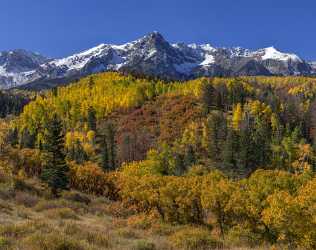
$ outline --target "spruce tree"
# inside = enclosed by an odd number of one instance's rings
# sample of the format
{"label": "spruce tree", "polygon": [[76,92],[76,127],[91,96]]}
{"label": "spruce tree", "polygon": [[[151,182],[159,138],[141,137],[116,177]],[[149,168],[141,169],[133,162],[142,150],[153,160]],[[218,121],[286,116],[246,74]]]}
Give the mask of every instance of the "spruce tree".
{"label": "spruce tree", "polygon": [[206,147],[208,158],[212,160],[214,162],[220,161],[221,159],[221,154],[225,140],[226,136],[226,120],[222,112],[221,111],[217,111],[213,110],[215,111],[211,111],[206,122],[203,133],[204,146]]}
{"label": "spruce tree", "polygon": [[54,114],[51,120],[47,123],[44,134],[43,143],[43,154],[44,166],[41,177],[43,181],[45,181],[51,189],[51,191],[54,196],[58,196],[59,191],[68,187],[68,173],[69,169],[67,165],[65,160],[64,145],[64,135],[62,129],[62,124],[60,120],[56,114]]}
{"label": "spruce tree", "polygon": [[112,123],[108,123],[106,129],[106,138],[108,147],[109,165],[111,170],[114,170],[116,167],[116,149],[115,136],[115,132],[114,127]]}
{"label": "spruce tree", "polygon": [[21,133],[19,142],[20,148],[34,148],[35,142],[35,136],[29,132],[30,131],[26,128],[24,129],[23,129]]}
{"label": "spruce tree", "polygon": [[187,147],[184,161],[187,168],[188,168],[195,164],[196,162],[196,158],[194,149],[192,145],[188,145]]}
{"label": "spruce tree", "polygon": [[105,134],[104,136],[103,134],[101,139],[100,146],[100,165],[105,172],[110,170],[109,165],[109,157],[107,141]]}
{"label": "spruce tree", "polygon": [[186,172],[186,168],[183,155],[179,154],[180,153],[175,153],[174,157],[175,161],[175,168],[174,173],[176,176],[180,176],[184,174]]}
{"label": "spruce tree", "polygon": [[74,150],[73,154],[74,152],[73,159],[77,164],[81,164],[88,159],[88,157],[79,139],[76,139],[75,143],[74,144]]}
{"label": "spruce tree", "polygon": [[215,88],[208,82],[204,82],[202,85],[201,90],[201,94],[200,98],[203,105],[204,112],[207,113],[212,109],[217,108],[218,98],[218,94]]}
{"label": "spruce tree", "polygon": [[88,109],[87,119],[88,127],[89,130],[96,131],[96,113],[94,108],[90,106]]}

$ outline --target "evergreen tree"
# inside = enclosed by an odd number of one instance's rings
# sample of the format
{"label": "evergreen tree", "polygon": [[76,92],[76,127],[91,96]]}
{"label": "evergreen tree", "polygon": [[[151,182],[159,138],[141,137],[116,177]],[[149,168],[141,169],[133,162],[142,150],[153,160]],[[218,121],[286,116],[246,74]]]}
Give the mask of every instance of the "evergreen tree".
{"label": "evergreen tree", "polygon": [[88,109],[87,120],[88,126],[88,130],[96,131],[96,120],[97,122],[96,116],[96,112],[94,108],[90,106]]}
{"label": "evergreen tree", "polygon": [[76,140],[73,146],[74,146],[74,150],[73,154],[74,152],[73,159],[77,164],[81,164],[88,159],[88,157],[79,139],[76,139]]}
{"label": "evergreen tree", "polygon": [[107,149],[108,151],[109,168],[113,171],[116,167],[116,149],[115,136],[115,132],[114,127],[112,123],[108,123],[105,130],[106,134],[106,139],[108,147]]}
{"label": "evergreen tree", "polygon": [[29,132],[30,131],[26,128],[24,129],[23,129],[21,133],[19,142],[20,148],[34,148],[35,142],[35,136]]}
{"label": "evergreen tree", "polygon": [[186,172],[186,168],[183,155],[177,153],[176,152],[174,156],[175,162],[175,169],[174,173],[176,176],[180,176],[184,174]]}
{"label": "evergreen tree", "polygon": [[226,120],[221,111],[211,111],[210,115],[209,115],[204,128],[203,133],[204,148],[205,147],[207,151],[208,158],[215,162],[220,160],[221,159],[220,154],[223,149],[223,145],[225,141],[226,135]]}
{"label": "evergreen tree", "polygon": [[15,126],[15,128],[9,130],[7,137],[7,142],[12,146],[16,146],[18,143],[18,130]]}
{"label": "evergreen tree", "polygon": [[105,172],[110,170],[109,161],[109,154],[108,149],[107,140],[105,135],[103,135],[100,144],[100,163],[101,167]]}
{"label": "evergreen tree", "polygon": [[193,146],[192,145],[188,145],[186,150],[185,159],[184,158],[185,165],[187,168],[190,167],[196,163],[196,158]]}
{"label": "evergreen tree", "polygon": [[222,152],[222,157],[225,169],[226,168],[227,169],[236,170],[237,164],[237,157],[239,150],[239,139],[237,133],[237,132],[230,128],[229,128],[227,133],[226,142],[225,140],[224,148]]}
{"label": "evergreen tree", "polygon": [[201,90],[201,102],[202,102],[205,113],[207,113],[211,110],[215,108],[217,108],[217,106],[219,102],[218,97],[219,99],[219,96],[215,88],[208,82],[204,82],[202,85]]}
{"label": "evergreen tree", "polygon": [[69,169],[67,165],[65,160],[64,145],[64,136],[62,128],[62,124],[60,120],[56,114],[54,114],[51,120],[47,124],[45,130],[43,141],[43,156],[44,166],[41,177],[48,185],[51,189],[53,195],[57,197],[59,191],[68,187],[68,173]]}

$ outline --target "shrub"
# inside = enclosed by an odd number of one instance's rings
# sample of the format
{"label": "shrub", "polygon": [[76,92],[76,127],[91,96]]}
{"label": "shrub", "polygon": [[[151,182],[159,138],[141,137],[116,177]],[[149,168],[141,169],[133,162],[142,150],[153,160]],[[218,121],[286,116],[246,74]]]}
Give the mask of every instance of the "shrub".
{"label": "shrub", "polygon": [[72,187],[83,192],[84,192],[97,195],[105,195],[110,192],[109,191],[109,184],[107,180],[106,175],[101,168],[96,165],[97,164],[90,163],[86,163],[86,164],[82,166],[74,165],[71,166],[71,170],[70,183]]}
{"label": "shrub", "polygon": [[191,250],[204,249],[215,249],[221,246],[220,245],[220,244],[212,238],[209,231],[205,229],[201,228],[191,227],[187,227],[185,228],[180,230],[170,236],[170,240],[172,244],[174,247],[179,248]]}

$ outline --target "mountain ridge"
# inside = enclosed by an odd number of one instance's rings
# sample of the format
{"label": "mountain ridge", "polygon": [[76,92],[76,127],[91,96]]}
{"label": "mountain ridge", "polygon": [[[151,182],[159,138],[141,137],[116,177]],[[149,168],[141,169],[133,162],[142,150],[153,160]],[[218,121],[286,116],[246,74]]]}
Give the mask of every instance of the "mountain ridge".
{"label": "mountain ridge", "polygon": [[64,58],[56,59],[51,59],[33,52],[28,52],[24,50],[17,50],[6,52],[0,52],[0,88],[10,88],[24,85],[34,87],[57,85],[57,83],[64,83],[91,74],[106,71],[118,71],[158,77],[170,80],[185,80],[203,76],[233,76],[256,75],[314,75],[316,71],[316,63],[309,63],[295,54],[282,52],[273,47],[269,47],[256,50],[252,50],[239,47],[227,48],[214,47],[209,44],[198,44],[170,43],[158,32],[154,32],[134,41],[119,45],[111,44],[101,44],[97,46]]}

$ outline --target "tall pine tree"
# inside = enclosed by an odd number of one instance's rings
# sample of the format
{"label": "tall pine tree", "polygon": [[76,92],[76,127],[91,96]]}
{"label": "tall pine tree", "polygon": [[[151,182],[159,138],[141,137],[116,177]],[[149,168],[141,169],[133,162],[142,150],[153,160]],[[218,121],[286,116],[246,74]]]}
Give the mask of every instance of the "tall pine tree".
{"label": "tall pine tree", "polygon": [[58,196],[59,191],[67,188],[69,183],[68,174],[69,169],[67,165],[65,160],[64,143],[64,136],[62,128],[62,124],[60,120],[56,114],[54,114],[51,120],[47,123],[44,134],[43,143],[43,154],[44,168],[41,176],[42,180],[46,182],[51,189],[53,195]]}

